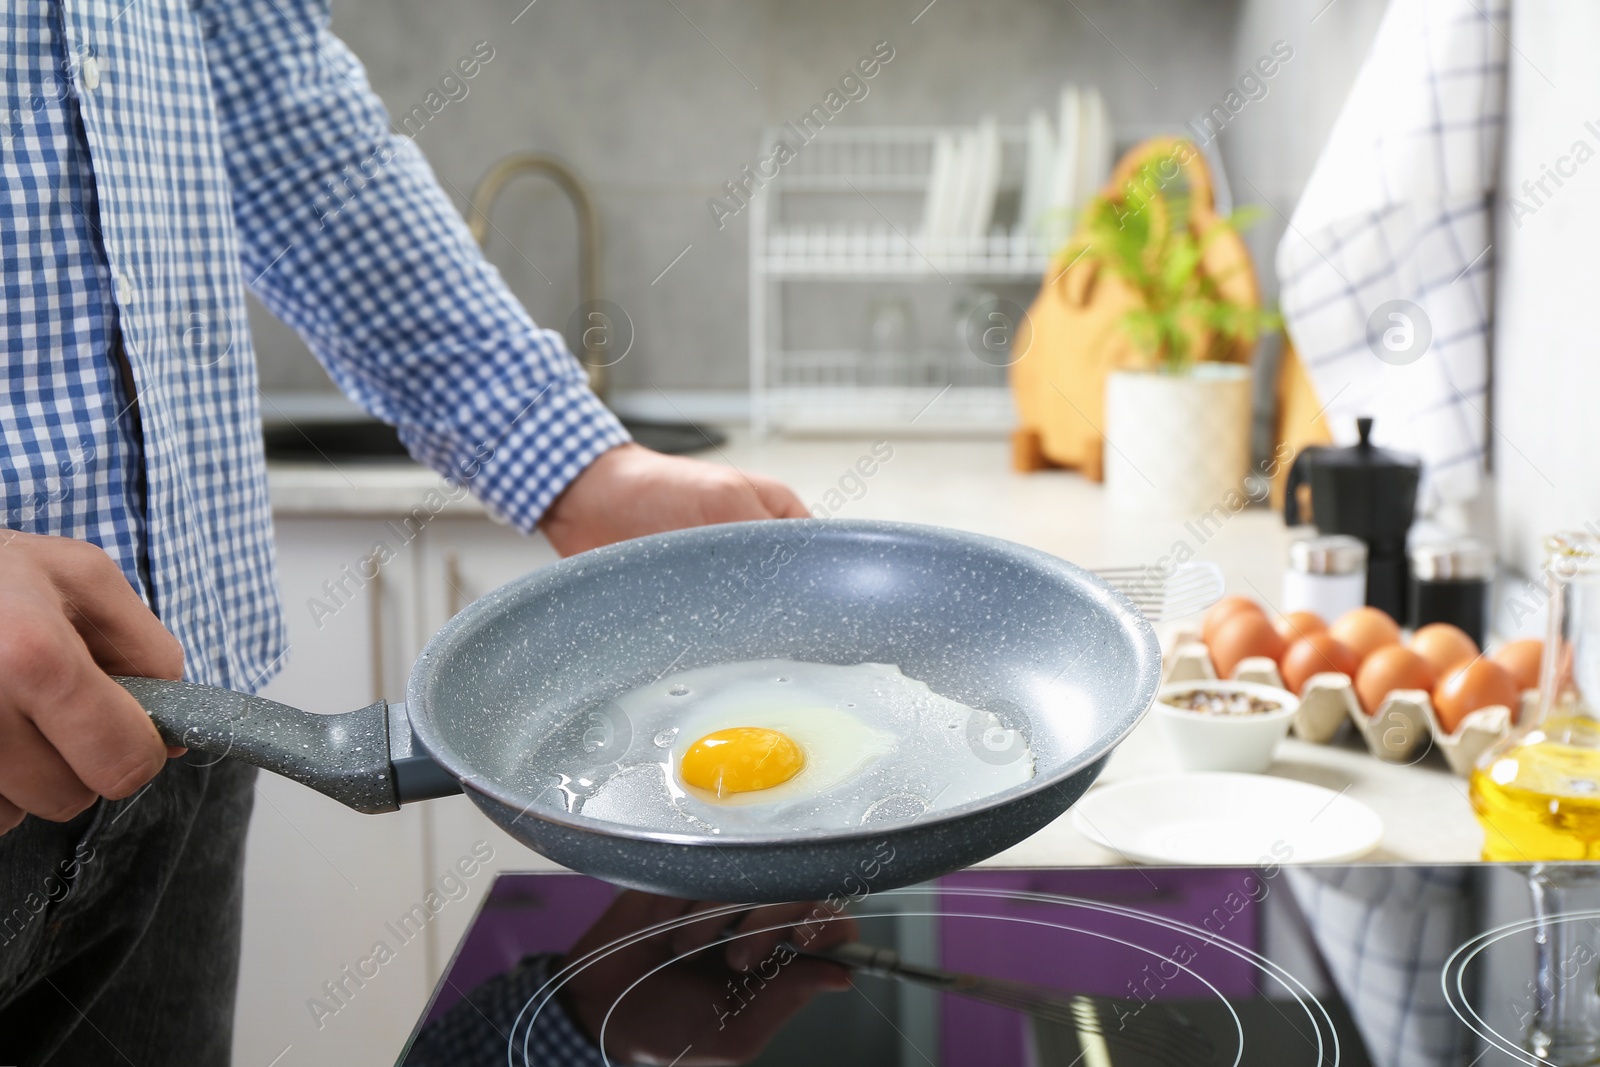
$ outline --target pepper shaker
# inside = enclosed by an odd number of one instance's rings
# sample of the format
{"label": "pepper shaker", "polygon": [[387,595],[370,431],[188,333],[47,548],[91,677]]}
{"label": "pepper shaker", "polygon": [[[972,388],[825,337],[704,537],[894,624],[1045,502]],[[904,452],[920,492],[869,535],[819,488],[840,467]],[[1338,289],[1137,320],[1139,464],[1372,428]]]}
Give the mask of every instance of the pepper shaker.
{"label": "pepper shaker", "polygon": [[1469,538],[1415,546],[1411,551],[1411,609],[1409,623],[1413,629],[1434,622],[1450,623],[1463,630],[1482,648],[1487,636],[1490,581],[1494,565],[1493,553],[1480,542]]}

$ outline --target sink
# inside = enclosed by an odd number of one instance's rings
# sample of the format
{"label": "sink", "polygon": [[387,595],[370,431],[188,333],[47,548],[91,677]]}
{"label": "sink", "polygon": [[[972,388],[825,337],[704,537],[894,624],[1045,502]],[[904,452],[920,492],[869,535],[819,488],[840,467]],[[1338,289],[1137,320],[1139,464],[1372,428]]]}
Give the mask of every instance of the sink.
{"label": "sink", "polygon": [[622,421],[624,426],[639,444],[658,452],[676,455],[692,454],[721,446],[726,442],[726,435],[712,427],[682,422],[664,422],[623,417]]}
{"label": "sink", "polygon": [[409,461],[409,456],[393,427],[373,419],[351,419],[334,421],[306,421],[268,425],[263,432],[266,458],[270,461],[331,463]]}
{"label": "sink", "polygon": [[[328,463],[391,463],[410,459],[394,427],[372,419],[356,418],[332,420],[303,420],[295,424],[275,423],[267,426],[263,433],[266,457],[270,461]],[[720,446],[727,439],[720,431],[709,427],[702,429],[690,424],[624,419],[623,423],[637,442],[653,450],[669,454],[689,454]]]}

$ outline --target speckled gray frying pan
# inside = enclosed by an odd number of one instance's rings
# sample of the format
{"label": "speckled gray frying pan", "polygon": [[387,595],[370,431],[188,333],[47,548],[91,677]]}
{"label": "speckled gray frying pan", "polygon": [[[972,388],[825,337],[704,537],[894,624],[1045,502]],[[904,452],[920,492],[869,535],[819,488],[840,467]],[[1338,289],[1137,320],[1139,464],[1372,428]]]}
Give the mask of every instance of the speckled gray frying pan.
{"label": "speckled gray frying pan", "polygon": [[[1046,554],[995,539],[928,526],[860,521],[789,520],[716,526],[658,535],[588,552],[516,580],[471,604],[433,637],[411,672],[404,705],[383,703],[343,715],[316,715],[231,691],[182,683],[122,678],[171,743],[241,759],[296,779],[362,812],[394,811],[401,803],[463,791],[504,830],[561,865],[623,885],[688,898],[753,901],[824,898],[915,883],[987,858],[1033,833],[1069,807],[1095,779],[1111,751],[1150,707],[1159,681],[1160,651],[1151,627],[1121,595],[1091,573]],[[651,831],[569,813],[553,786],[561,776],[625,749],[629,726],[610,698],[669,673],[724,662],[769,658],[840,664],[888,662],[945,696],[993,714],[1025,738],[1037,766],[1031,781],[967,805],[845,830],[735,836]],[[970,739],[979,758],[1000,759],[991,725]]]}

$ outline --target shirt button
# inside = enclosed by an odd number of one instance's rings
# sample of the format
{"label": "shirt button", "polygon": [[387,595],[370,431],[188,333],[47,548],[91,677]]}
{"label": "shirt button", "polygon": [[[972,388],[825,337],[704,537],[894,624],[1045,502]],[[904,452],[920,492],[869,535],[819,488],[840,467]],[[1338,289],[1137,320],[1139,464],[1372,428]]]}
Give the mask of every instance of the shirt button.
{"label": "shirt button", "polygon": [[115,293],[119,303],[125,305],[129,304],[133,301],[134,290],[125,277],[119,275],[116,279],[115,286]]}
{"label": "shirt button", "polygon": [[80,70],[80,82],[83,88],[92,91],[98,88],[100,81],[100,69],[97,59],[93,56],[87,56],[82,59]]}

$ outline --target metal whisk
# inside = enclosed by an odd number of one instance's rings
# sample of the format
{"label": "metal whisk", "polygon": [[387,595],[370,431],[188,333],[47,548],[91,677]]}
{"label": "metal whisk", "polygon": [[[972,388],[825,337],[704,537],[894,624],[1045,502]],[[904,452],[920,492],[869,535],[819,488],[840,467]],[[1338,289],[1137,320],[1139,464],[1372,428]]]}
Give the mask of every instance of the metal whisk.
{"label": "metal whisk", "polygon": [[1202,612],[1220,599],[1225,591],[1222,569],[1215,563],[1191,561],[1166,570],[1149,565],[1094,568],[1094,572],[1128,596],[1134,604],[1151,622],[1156,623],[1182,618]]}

